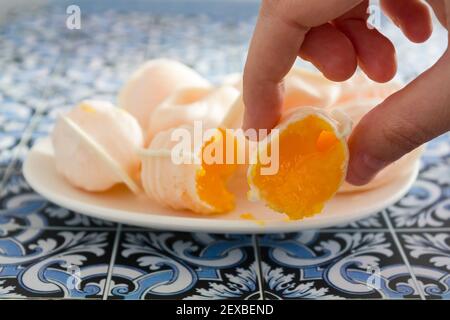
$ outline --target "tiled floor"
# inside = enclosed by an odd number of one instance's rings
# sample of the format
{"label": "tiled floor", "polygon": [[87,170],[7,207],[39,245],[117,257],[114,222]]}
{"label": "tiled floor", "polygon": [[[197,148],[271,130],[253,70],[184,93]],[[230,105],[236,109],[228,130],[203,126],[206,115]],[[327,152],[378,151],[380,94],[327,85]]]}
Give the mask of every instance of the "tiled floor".
{"label": "tiled floor", "polygon": [[[160,7],[153,12],[150,4],[138,10],[126,10],[122,7],[96,11],[93,4],[87,5],[83,12],[82,30],[77,31],[65,29],[65,8],[56,5],[30,14],[20,12],[10,18],[15,22],[0,27],[0,197],[0,298],[38,297],[112,299],[198,299],[202,298],[277,299],[353,298],[422,299],[450,299],[450,136],[445,135],[431,142],[422,160],[420,177],[408,194],[396,204],[365,220],[318,231],[257,236],[245,235],[224,235],[154,231],[93,219],[54,205],[31,190],[22,176],[21,168],[24,157],[35,141],[49,133],[57,113],[68,108],[81,99],[95,96],[115,101],[116,92],[131,71],[145,59],[163,56],[175,58],[193,67],[215,81],[225,74],[241,70],[246,48],[253,27],[255,10],[247,17],[229,15],[222,19],[204,12],[184,14],[178,12],[165,15]],[[443,50],[439,29],[428,43],[420,47],[428,53],[430,59],[418,59],[423,53],[405,55],[411,48],[387,25],[384,31],[398,41],[399,54],[414,65],[400,66],[402,78],[408,79],[430,64]]]}

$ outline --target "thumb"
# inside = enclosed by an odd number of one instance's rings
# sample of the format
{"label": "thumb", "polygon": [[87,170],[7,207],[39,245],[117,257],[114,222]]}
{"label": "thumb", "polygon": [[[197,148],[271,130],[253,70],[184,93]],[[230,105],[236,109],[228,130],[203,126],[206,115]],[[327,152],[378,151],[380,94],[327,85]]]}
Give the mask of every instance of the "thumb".
{"label": "thumb", "polygon": [[355,185],[362,185],[367,183],[382,169],[394,161],[426,142],[450,129],[450,57],[448,50],[434,66],[422,74],[403,89],[392,95],[379,105],[364,116],[353,132],[349,140],[350,158],[347,177],[348,182]]}

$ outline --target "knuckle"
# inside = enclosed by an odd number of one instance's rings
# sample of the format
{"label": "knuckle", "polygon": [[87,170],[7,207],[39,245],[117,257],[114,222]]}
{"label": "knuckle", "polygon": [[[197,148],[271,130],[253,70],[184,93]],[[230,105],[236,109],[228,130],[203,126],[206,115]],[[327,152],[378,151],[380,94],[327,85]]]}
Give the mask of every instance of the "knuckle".
{"label": "knuckle", "polygon": [[260,12],[262,16],[269,17],[271,17],[279,13],[280,7],[280,2],[282,1],[272,0],[262,0],[261,3],[261,8]]}

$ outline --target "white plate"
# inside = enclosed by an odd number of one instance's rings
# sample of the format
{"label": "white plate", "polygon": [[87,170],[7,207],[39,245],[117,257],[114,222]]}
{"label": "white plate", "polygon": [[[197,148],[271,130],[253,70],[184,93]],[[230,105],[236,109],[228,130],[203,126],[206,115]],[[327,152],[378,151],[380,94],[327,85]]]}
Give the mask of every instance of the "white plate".
{"label": "white plate", "polygon": [[[364,192],[357,193],[339,194],[329,202],[322,213],[299,221],[286,221],[284,216],[269,209],[262,204],[247,201],[245,197],[245,189],[240,191],[241,196],[237,200],[236,210],[227,214],[207,216],[202,216],[186,211],[178,211],[160,206],[144,196],[135,196],[123,186],[118,186],[106,192],[100,193],[88,193],[73,187],[61,176],[55,170],[52,146],[49,139],[44,139],[36,144],[29,153],[24,164],[24,175],[29,184],[39,193],[53,202],[63,207],[94,217],[137,226],[171,230],[216,233],[267,233],[290,232],[308,229],[323,228],[348,223],[365,217],[381,210],[395,202],[405,195],[418,175],[418,161],[414,166],[410,173],[380,188]],[[240,215],[250,211],[258,220],[243,220]]]}

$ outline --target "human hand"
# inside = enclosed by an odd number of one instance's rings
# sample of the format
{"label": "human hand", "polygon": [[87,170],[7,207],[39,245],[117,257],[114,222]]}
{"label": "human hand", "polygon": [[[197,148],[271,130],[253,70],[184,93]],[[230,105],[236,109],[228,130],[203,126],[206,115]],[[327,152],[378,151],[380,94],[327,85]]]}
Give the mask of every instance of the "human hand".
{"label": "human hand", "polygon": [[[244,128],[272,128],[279,119],[283,97],[282,81],[298,56],[313,63],[328,79],[342,81],[350,78],[358,65],[373,81],[384,82],[390,80],[396,73],[395,49],[390,41],[376,30],[367,28],[366,22],[368,1],[354,0],[333,0],[325,1],[303,0],[263,0],[259,17],[252,40],[244,73],[244,99],[246,106]],[[450,129],[450,58],[447,50],[436,64],[404,88],[391,96],[365,116],[354,130],[349,140],[350,160],[347,181],[357,185],[368,183],[378,171],[416,147]],[[431,17],[427,6],[421,0],[381,0],[382,9],[412,42],[424,42],[432,32]],[[443,26],[450,22],[450,0],[428,0]]]}

